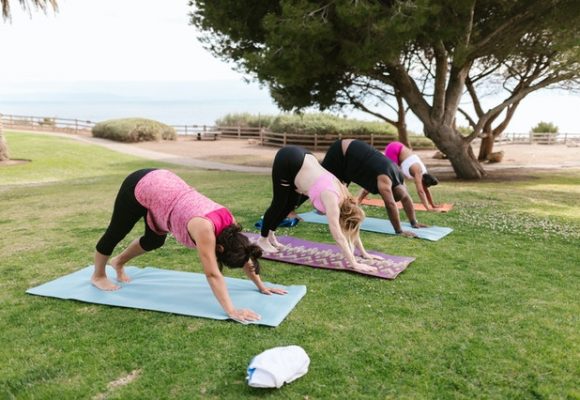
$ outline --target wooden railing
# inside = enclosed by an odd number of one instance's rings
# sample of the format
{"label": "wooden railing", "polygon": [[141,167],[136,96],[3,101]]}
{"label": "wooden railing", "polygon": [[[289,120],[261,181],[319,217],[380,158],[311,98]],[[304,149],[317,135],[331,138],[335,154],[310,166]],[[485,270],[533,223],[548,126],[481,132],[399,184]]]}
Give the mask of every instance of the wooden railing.
{"label": "wooden railing", "polygon": [[519,144],[531,144],[533,143],[546,145],[559,144],[563,144],[567,145],[572,144],[580,144],[580,133],[505,133],[495,140],[496,142],[502,144],[508,143]]}
{"label": "wooden railing", "polygon": [[[395,135],[369,134],[365,135],[343,134],[281,133],[271,132],[265,128],[233,126],[193,125],[171,125],[176,131],[178,135],[189,136],[199,139],[206,138],[217,139],[222,138],[253,139],[263,145],[277,147],[281,147],[291,144],[302,146],[310,150],[317,151],[326,149],[336,140],[344,137],[360,139],[381,150],[390,142],[397,139]],[[0,114],[4,128],[51,131],[69,133],[90,133],[96,122],[76,119]],[[541,134],[537,133],[505,133],[495,140],[499,144],[517,143],[522,144],[555,144],[580,145],[580,133]],[[433,143],[425,137],[410,137],[414,149],[434,148]]]}
{"label": "wooden railing", "polygon": [[68,133],[75,133],[90,132],[95,123],[90,121],[75,119],[58,118],[31,116],[9,115],[1,114],[1,117],[4,128],[21,129],[33,130],[50,131]]}

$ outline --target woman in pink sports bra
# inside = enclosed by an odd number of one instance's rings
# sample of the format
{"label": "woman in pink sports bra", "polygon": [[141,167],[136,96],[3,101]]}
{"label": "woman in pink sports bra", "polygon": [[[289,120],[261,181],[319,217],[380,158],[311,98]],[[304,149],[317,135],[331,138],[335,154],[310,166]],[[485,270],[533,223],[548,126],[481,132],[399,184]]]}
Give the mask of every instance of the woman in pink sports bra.
{"label": "woman in pink sports bra", "polygon": [[286,290],[266,287],[261,280],[259,260],[262,254],[261,248],[253,244],[241,232],[241,226],[235,223],[235,219],[229,210],[199,193],[176,175],[169,171],[160,169],[143,169],[130,174],[123,182],[117,195],[110,224],[96,246],[94,273],[91,278],[92,284],[101,290],[110,291],[121,288],[108,279],[106,273],[106,266],[115,247],[133,228],[139,220],[145,219],[145,231],[142,237],[134,240],[123,252],[111,259],[109,264],[115,269],[117,281],[126,283],[130,281],[124,270],[124,266],[133,258],[162,246],[168,233],[172,233],[177,241],[189,248],[197,248],[202,265],[209,284],[215,296],[229,317],[241,322],[256,320],[261,317],[253,311],[246,309],[236,309],[230,298],[222,273],[223,265],[233,268],[243,268],[246,274],[263,294],[285,294]]}
{"label": "woman in pink sports bra", "polygon": [[428,173],[426,168],[420,158],[401,142],[395,141],[387,145],[384,152],[385,156],[399,166],[405,177],[414,181],[419,199],[427,211],[440,211],[439,205],[434,204],[429,188],[438,184],[438,180],[432,175]]}
{"label": "woman in pink sports bra", "polygon": [[277,240],[275,236],[275,231],[281,221],[303,201],[303,196],[307,195],[315,208],[319,211],[327,215],[330,232],[352,268],[362,271],[374,271],[375,268],[358,262],[354,255],[354,248],[358,248],[363,258],[371,259],[376,258],[365,251],[360,238],[360,225],[364,219],[364,213],[346,187],[340,183],[336,177],[322,167],[313,155],[302,148],[297,146],[286,146],[277,152],[272,169],[273,191],[273,197],[271,205],[265,213],[261,230],[261,236],[256,243],[266,252],[276,252],[283,247]]}

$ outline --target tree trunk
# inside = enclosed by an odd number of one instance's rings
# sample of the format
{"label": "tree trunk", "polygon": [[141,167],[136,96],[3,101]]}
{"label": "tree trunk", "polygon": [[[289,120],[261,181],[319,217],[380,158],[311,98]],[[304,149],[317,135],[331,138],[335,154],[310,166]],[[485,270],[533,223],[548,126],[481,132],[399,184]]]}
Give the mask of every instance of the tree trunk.
{"label": "tree trunk", "polygon": [[1,113],[0,115],[0,161],[4,161],[9,160],[9,156],[8,147],[5,138],[3,134],[2,117]]}
{"label": "tree trunk", "polygon": [[409,141],[407,128],[406,124],[404,120],[403,121],[399,120],[396,125],[398,133],[398,141],[402,143],[407,147],[411,149],[412,149],[411,145]]}
{"label": "tree trunk", "polygon": [[486,134],[484,138],[482,138],[478,156],[478,161],[482,162],[487,161],[489,157],[493,151],[495,141],[495,137],[492,132],[483,132]]}
{"label": "tree trunk", "polygon": [[439,125],[432,131],[425,131],[426,135],[431,138],[438,148],[441,151],[446,155],[450,162],[457,177],[463,179],[480,179],[486,175],[485,170],[476,158],[470,143],[466,141],[450,126]]}

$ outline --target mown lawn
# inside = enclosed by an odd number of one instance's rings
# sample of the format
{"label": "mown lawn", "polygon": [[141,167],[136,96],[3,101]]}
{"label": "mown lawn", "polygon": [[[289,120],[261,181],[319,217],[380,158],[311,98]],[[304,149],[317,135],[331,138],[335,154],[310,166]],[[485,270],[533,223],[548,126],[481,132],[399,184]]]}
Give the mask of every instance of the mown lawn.
{"label": "mown lawn", "polygon": [[[26,295],[24,290],[91,264],[95,244],[109,221],[114,197],[122,179],[135,169],[151,166],[171,168],[203,193],[232,209],[238,220],[249,230],[270,203],[271,185],[269,176],[196,170],[154,163],[63,138],[7,132],[12,158],[32,159],[32,163],[0,168],[0,398],[37,399],[197,399],[279,398],[288,399],[480,399],[580,398],[580,302],[580,171],[561,171],[514,182],[447,182],[434,189],[438,201],[456,203],[453,211],[447,214],[419,213],[421,222],[454,228],[453,233],[437,243],[363,232],[366,248],[418,259],[394,281],[263,261],[263,278],[274,283],[307,285],[308,293],[278,329],[129,309],[117,308]],[[279,390],[256,390],[245,385],[245,370],[251,358],[267,348],[292,344],[301,345],[311,357],[311,368],[305,376]],[[164,248],[136,259],[133,265],[202,272],[196,253],[169,239]],[[325,226],[303,224],[279,232],[328,243],[332,239]],[[386,217],[384,210],[366,207],[367,215]],[[141,224],[122,245],[141,234]],[[226,276],[243,277],[240,271],[226,270]],[[134,372],[131,380],[118,381]]]}

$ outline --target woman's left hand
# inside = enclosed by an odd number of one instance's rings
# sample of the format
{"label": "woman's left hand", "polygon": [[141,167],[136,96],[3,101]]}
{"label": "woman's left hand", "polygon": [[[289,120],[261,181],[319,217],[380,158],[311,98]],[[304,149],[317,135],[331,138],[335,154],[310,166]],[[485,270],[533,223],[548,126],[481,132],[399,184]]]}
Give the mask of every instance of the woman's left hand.
{"label": "woman's left hand", "polygon": [[367,253],[362,255],[362,257],[366,259],[377,260],[382,260],[383,258],[379,256]]}
{"label": "woman's left hand", "polygon": [[268,295],[275,294],[284,295],[288,293],[287,290],[279,288],[268,288],[266,287],[260,291],[262,292],[260,293]]}

